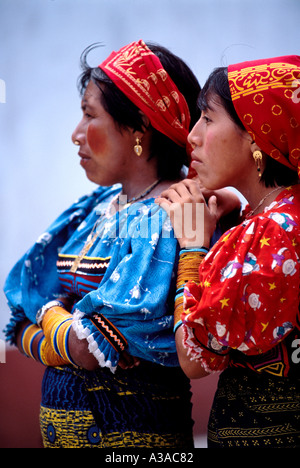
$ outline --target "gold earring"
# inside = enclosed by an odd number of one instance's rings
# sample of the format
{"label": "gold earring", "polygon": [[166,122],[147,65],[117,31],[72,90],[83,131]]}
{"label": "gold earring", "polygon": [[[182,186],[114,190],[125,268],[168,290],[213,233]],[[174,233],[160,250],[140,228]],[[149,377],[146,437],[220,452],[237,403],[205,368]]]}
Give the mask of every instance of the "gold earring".
{"label": "gold earring", "polygon": [[138,157],[140,157],[142,153],[143,149],[141,145],[140,139],[138,138],[136,138],[136,145],[134,146],[134,150]]}
{"label": "gold earring", "polygon": [[256,167],[257,165],[257,170],[259,174],[259,178],[261,178],[262,174],[261,173],[261,166],[263,155],[262,157],[262,152],[259,150],[257,150],[253,152],[253,157],[255,161]]}

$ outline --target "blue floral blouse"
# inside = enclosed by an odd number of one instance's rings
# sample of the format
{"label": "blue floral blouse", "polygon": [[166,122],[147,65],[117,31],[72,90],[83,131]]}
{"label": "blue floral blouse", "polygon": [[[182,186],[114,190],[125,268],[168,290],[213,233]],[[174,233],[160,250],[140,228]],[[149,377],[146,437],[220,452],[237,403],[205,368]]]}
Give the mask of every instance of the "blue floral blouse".
{"label": "blue floral blouse", "polygon": [[[76,296],[76,302],[73,308],[74,326],[79,338],[86,338],[89,343],[89,348],[98,360],[100,365],[115,370],[119,358],[118,354],[88,318],[94,311],[103,314],[119,329],[128,342],[128,351],[131,355],[166,366],[177,366],[178,362],[173,332],[173,317],[178,249],[170,221],[164,210],[154,203],[154,199],[148,199],[113,213],[111,201],[120,193],[120,185],[107,188],[100,187],[90,195],[83,197],[62,214],[36,242],[11,271],[7,279],[4,290],[12,313],[11,319],[6,329],[7,340],[13,343],[15,339],[15,330],[17,323],[27,318],[34,322],[38,309],[49,301],[67,293]],[[80,253],[96,222],[97,239],[81,261],[76,272],[72,274],[71,267],[75,259]]]}

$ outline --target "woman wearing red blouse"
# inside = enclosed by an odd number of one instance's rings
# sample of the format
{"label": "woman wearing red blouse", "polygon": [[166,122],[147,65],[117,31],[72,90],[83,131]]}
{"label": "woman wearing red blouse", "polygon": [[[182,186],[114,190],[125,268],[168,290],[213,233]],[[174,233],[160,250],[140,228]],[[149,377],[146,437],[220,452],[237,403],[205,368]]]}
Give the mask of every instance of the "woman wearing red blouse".
{"label": "woman wearing red blouse", "polygon": [[178,237],[182,249],[178,268],[177,295],[175,305],[175,328],[177,348],[181,366],[189,378],[199,378],[214,372],[222,372],[212,408],[208,431],[208,447],[299,447],[300,425],[299,402],[300,330],[299,326],[300,248],[300,101],[298,97],[300,85],[300,56],[287,56],[238,64],[215,70],[210,76],[200,95],[201,117],[188,137],[193,149],[193,165],[203,186],[212,191],[231,185],[242,193],[249,203],[244,212],[241,224],[229,230],[209,251],[211,237],[215,227],[217,208],[214,196],[206,206],[195,181],[187,180],[172,186],[157,201],[173,216],[187,203],[203,203],[205,220],[202,246],[195,246],[195,241],[182,233]]}

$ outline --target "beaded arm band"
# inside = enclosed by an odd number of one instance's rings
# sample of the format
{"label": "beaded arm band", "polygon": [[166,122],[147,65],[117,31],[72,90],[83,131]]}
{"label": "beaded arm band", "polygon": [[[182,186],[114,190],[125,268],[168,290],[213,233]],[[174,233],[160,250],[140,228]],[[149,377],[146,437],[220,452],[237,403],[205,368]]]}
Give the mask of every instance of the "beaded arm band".
{"label": "beaded arm band", "polygon": [[197,285],[199,282],[199,266],[202,262],[209,250],[203,247],[199,249],[194,248],[192,249],[182,249],[180,252],[177,277],[177,287],[175,299],[174,326],[174,334],[182,324],[181,317],[183,311],[184,293],[184,288],[185,284],[189,281],[194,281]]}
{"label": "beaded arm band", "polygon": [[[68,364],[53,350],[47,341],[41,328],[34,324],[28,324],[24,329],[21,338],[21,346],[23,351],[26,356],[32,358],[37,361],[40,362],[46,366],[56,366]],[[33,348],[33,344],[36,338],[38,340],[36,346],[37,346],[36,355],[34,355]]]}
{"label": "beaded arm band", "polygon": [[[47,341],[55,352],[67,363],[76,366],[76,365],[72,360],[70,353],[69,354],[68,339],[69,333],[72,326],[73,319],[73,315],[66,311],[63,307],[57,306],[49,307],[43,317],[41,325]],[[99,331],[119,354],[123,352],[127,346],[127,342],[125,338],[113,324],[105,317],[101,314],[94,313],[89,319],[96,327]]]}
{"label": "beaded arm band", "polygon": [[71,357],[69,351],[68,340],[69,334],[72,324],[73,316],[61,306],[55,306],[48,309],[43,317],[41,324],[43,330],[47,341],[53,349],[67,364],[71,364],[74,366],[76,366]]}
{"label": "beaded arm band", "polygon": [[100,332],[117,352],[120,354],[127,348],[128,344],[126,339],[121,333],[104,315],[95,313],[89,318]]}

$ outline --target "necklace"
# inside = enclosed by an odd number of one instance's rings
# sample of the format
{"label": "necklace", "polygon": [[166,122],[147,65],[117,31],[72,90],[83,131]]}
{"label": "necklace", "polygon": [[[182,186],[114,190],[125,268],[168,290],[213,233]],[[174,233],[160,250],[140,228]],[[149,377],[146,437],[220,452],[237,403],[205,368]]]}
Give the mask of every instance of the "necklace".
{"label": "necklace", "polygon": [[[72,266],[70,270],[71,273],[76,273],[80,263],[84,257],[93,245],[99,234],[97,228],[100,222],[99,218],[94,225],[79,255],[75,258]],[[126,198],[126,201],[120,201],[120,195],[117,196],[117,198],[113,198],[110,205],[116,200],[117,204],[122,205],[122,210],[128,206],[132,203],[144,197],[152,191],[161,181],[161,179],[157,179],[153,184],[146,188],[146,190],[134,197],[128,201],[126,195],[123,195],[122,198]]]}
{"label": "necklace", "polygon": [[92,246],[98,236],[98,232],[96,230],[97,226],[98,228],[99,221],[100,220],[97,220],[92,229],[92,230],[88,236],[86,241],[79,255],[75,258],[72,266],[69,272],[76,273],[77,269],[78,269],[79,265],[83,258]]}
{"label": "necklace", "polygon": [[248,219],[252,217],[256,211],[264,202],[269,196],[278,190],[280,190],[284,188],[282,187],[277,187],[277,188],[268,193],[265,197],[263,197],[255,208],[246,215],[246,219]]}
{"label": "necklace", "polygon": [[125,207],[129,206],[132,203],[137,201],[143,198],[151,192],[161,181],[161,179],[158,179],[144,190],[144,191],[139,193],[138,195],[134,197],[129,200],[127,200],[127,196],[125,195],[119,195],[116,201],[118,205],[123,205],[121,206]]}

